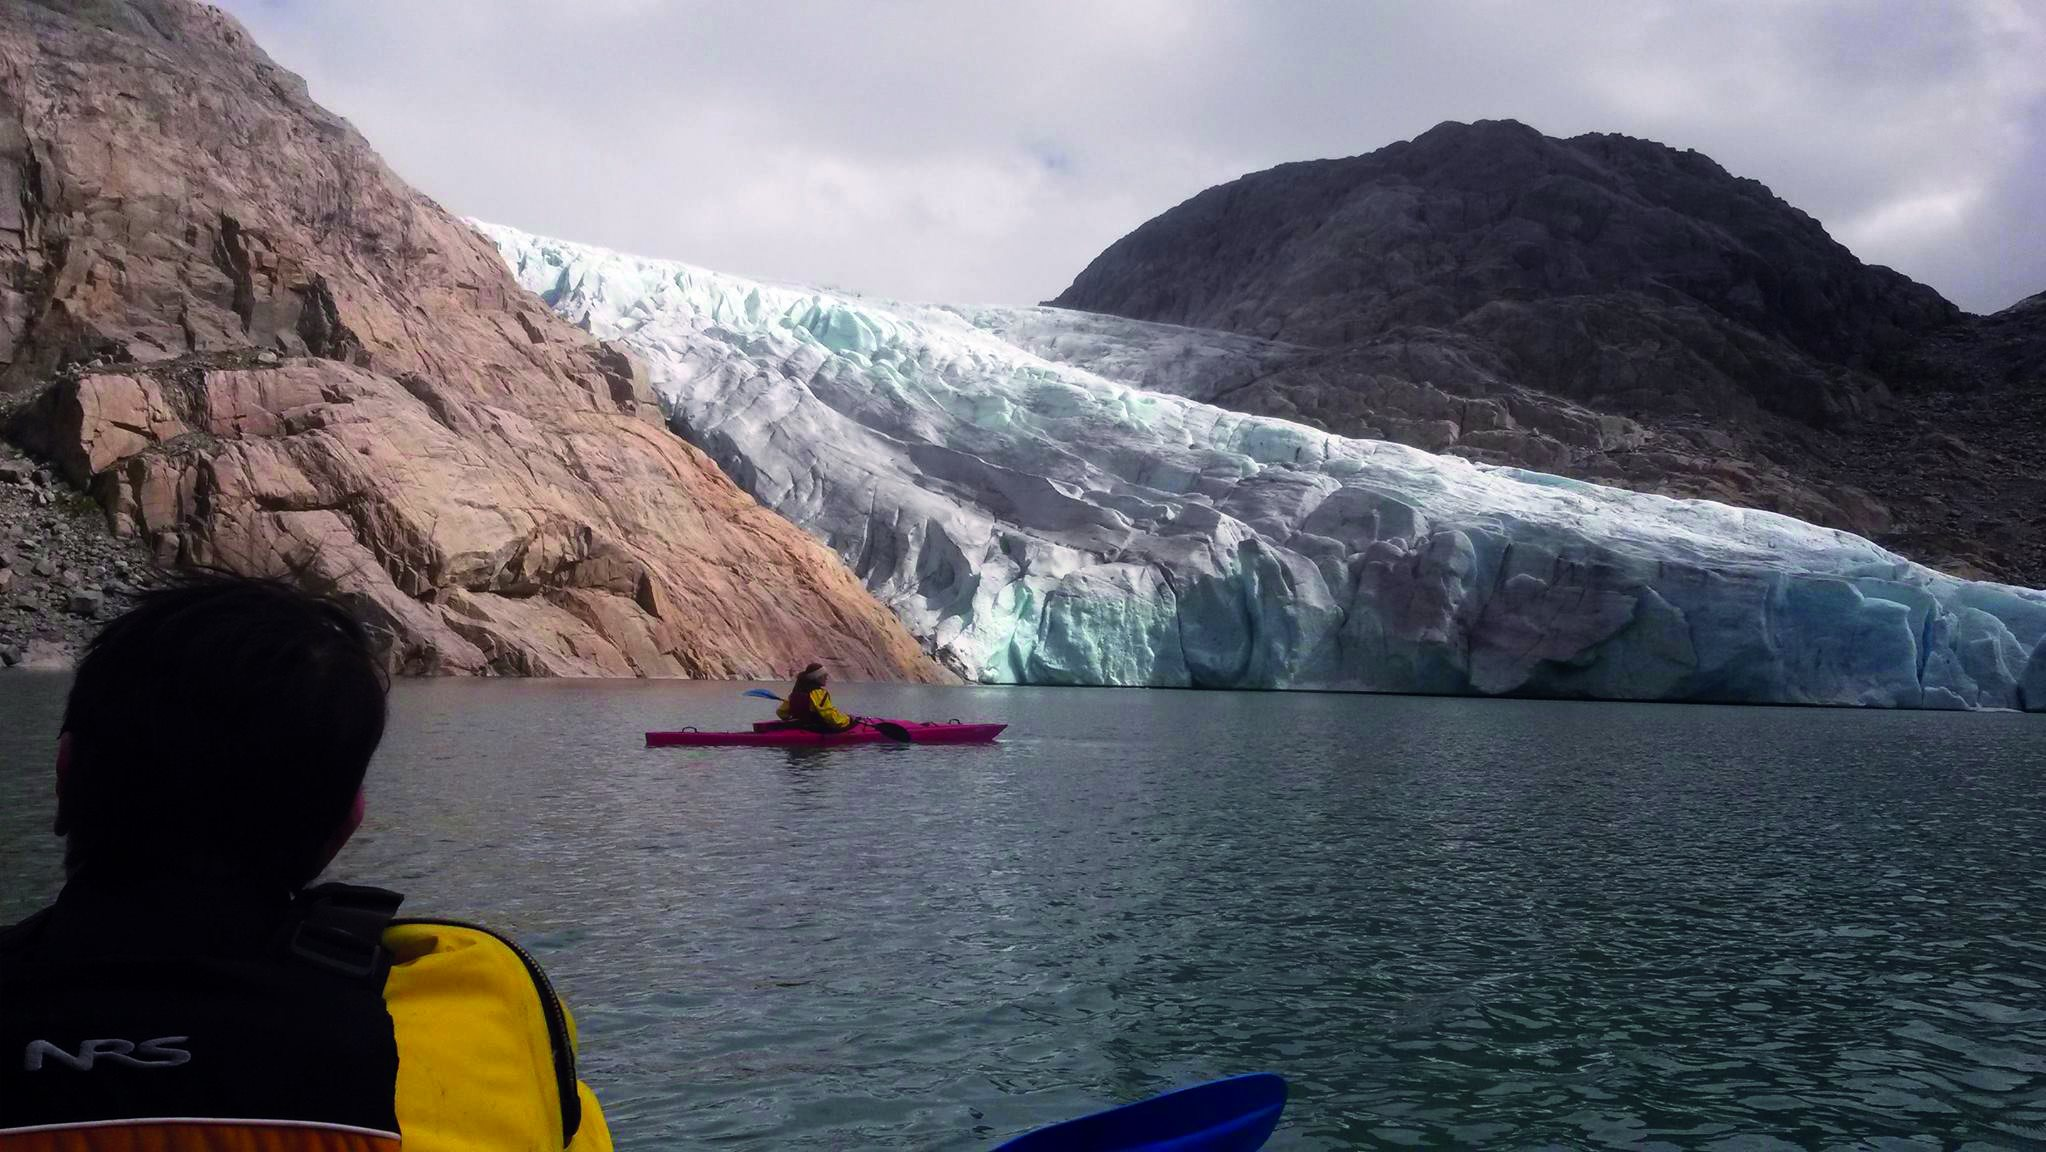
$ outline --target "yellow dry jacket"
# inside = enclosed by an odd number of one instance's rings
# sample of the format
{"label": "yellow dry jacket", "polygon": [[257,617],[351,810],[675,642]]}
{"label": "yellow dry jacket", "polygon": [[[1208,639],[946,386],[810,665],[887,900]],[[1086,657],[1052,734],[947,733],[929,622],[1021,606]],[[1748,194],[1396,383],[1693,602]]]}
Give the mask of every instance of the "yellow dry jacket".
{"label": "yellow dry jacket", "polygon": [[793,694],[777,708],[777,716],[782,720],[810,727],[827,728],[833,731],[842,731],[852,725],[852,719],[834,706],[827,689],[817,688],[808,693],[807,699],[800,699]]}
{"label": "yellow dry jacket", "polygon": [[[607,1152],[613,1146],[596,1097],[575,1075],[576,1030],[573,1018],[522,948],[474,926],[419,921],[393,925],[383,937],[394,958],[383,991],[399,1053],[394,1103],[405,1152],[469,1152],[484,1149],[532,1149],[536,1152]],[[573,1137],[564,1140],[564,1126],[574,1124]]]}
{"label": "yellow dry jacket", "polygon": [[61,896],[56,907],[0,935],[0,1152],[486,1152],[607,1152],[612,1143],[596,1098],[575,1074],[575,1024],[537,964],[517,945],[485,929],[460,923],[391,919],[400,897],[374,889],[326,884],[301,895],[270,946],[243,941],[232,948],[159,947],[145,931],[132,944],[80,936]]}

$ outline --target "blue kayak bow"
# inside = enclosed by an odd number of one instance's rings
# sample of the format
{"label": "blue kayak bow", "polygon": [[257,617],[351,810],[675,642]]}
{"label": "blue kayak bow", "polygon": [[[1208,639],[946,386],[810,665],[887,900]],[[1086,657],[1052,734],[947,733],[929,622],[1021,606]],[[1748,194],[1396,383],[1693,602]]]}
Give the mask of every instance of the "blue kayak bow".
{"label": "blue kayak bow", "polygon": [[1027,1133],[1000,1146],[994,1152],[1250,1152],[1263,1146],[1276,1127],[1288,1092],[1284,1079],[1272,1073],[1254,1073],[1222,1079],[1178,1090]]}

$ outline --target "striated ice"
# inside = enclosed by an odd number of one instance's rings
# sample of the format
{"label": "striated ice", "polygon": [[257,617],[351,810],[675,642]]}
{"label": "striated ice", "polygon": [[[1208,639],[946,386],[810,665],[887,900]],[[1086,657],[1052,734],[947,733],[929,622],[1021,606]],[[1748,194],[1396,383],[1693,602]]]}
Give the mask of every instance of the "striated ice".
{"label": "striated ice", "polygon": [[959,309],[880,302],[840,292],[768,284],[484,226],[524,284],[566,317],[642,356],[675,426],[764,503],[825,540],[943,661],[970,679],[989,682],[1346,688],[1956,708],[2046,706],[2046,594],[1939,575],[1854,536],[1765,512],[1645,495],[1325,432],[1198,403],[1292,353],[1254,339],[1047,309]]}

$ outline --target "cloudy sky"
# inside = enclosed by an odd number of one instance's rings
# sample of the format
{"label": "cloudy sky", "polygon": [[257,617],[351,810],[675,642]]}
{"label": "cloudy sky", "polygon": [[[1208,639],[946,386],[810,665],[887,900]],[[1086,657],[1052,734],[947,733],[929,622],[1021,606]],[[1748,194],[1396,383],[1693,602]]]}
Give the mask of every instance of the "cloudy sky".
{"label": "cloudy sky", "polygon": [[307,77],[315,98],[353,120],[399,172],[456,211],[558,236],[748,274],[927,300],[1026,304],[1057,294],[1099,250],[1146,219],[1210,185],[1284,161],[1364,153],[1449,119],[1515,117],[1553,135],[1612,130],[1700,150],[1813,214],[1864,259],[1897,267],[1974,311],[1996,310],[2046,285],[2046,0],[1514,3],[1507,0],[806,0],[224,0],[276,59]]}

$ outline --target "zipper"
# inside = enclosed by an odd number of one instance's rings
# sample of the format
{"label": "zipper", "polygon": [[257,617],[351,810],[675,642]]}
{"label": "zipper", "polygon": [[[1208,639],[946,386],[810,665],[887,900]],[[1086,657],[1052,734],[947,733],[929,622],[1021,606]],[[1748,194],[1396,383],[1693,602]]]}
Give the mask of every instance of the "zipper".
{"label": "zipper", "polygon": [[569,1037],[565,1011],[549,979],[535,958],[514,940],[490,928],[470,922],[435,918],[395,918],[390,922],[394,926],[449,927],[473,931],[489,936],[509,948],[524,965],[539,994],[547,1024],[560,1106],[564,1149],[569,1146],[580,1126],[581,1109],[574,1049]]}

